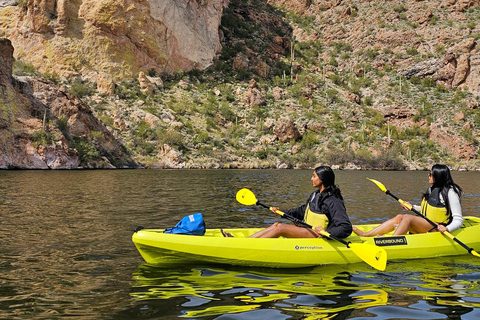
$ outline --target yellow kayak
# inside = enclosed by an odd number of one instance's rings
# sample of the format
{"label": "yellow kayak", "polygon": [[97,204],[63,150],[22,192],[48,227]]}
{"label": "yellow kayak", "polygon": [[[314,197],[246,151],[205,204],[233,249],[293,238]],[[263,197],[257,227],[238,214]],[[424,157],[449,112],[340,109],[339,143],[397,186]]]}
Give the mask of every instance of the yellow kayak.
{"label": "yellow kayak", "polygon": [[[342,243],[322,238],[315,239],[295,238],[282,238],[266,239],[248,238],[248,236],[262,229],[259,228],[224,229],[235,237],[224,237],[219,229],[207,229],[205,235],[201,236],[163,233],[161,229],[143,229],[133,233],[132,240],[144,260],[150,264],[197,262],[206,263],[216,263],[245,266],[292,268],[332,264],[348,264],[361,262],[360,257]],[[385,249],[388,255],[388,260],[400,260],[469,254],[467,250],[445,235],[438,232],[397,236],[386,235],[379,237],[361,237],[353,235],[344,240],[353,243],[361,243],[379,246]],[[461,229],[452,232],[453,236],[476,251],[480,250],[480,217],[464,217],[464,224]],[[357,225],[358,229],[369,230],[378,225]]]}

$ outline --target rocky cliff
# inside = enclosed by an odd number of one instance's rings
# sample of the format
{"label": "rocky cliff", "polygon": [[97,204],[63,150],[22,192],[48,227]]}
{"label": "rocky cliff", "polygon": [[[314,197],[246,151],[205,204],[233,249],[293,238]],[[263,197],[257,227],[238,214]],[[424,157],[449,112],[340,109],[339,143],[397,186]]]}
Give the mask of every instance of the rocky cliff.
{"label": "rocky cliff", "polygon": [[13,55],[14,49],[9,39],[0,39],[0,168],[53,169],[75,169],[80,167],[101,168],[134,167],[138,166],[129,157],[122,146],[97,118],[93,116],[90,107],[58,86],[42,78],[36,77],[12,77]]}
{"label": "rocky cliff", "polygon": [[213,59],[220,49],[220,39],[218,30],[223,8],[227,4],[228,0],[88,0],[25,0],[21,1],[0,1],[0,36],[10,39],[15,49],[15,59],[28,61],[41,72],[52,73],[65,77],[78,76],[88,77],[90,81],[98,83],[100,90],[112,87],[112,82],[128,77],[136,76],[141,71],[153,71],[157,73],[183,71],[196,68],[203,69],[212,63]]}

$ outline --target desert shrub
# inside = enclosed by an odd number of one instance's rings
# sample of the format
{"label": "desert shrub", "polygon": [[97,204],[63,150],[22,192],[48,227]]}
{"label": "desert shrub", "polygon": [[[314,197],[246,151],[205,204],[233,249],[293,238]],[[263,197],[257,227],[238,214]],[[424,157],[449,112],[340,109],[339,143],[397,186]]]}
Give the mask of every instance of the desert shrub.
{"label": "desert shrub", "polygon": [[353,51],[352,45],[345,42],[340,41],[338,42],[334,42],[329,45],[334,48],[336,53],[339,54],[345,52],[349,52]]}
{"label": "desert shrub", "polygon": [[472,130],[463,129],[461,130],[460,131],[460,135],[466,139],[469,142],[476,144],[478,142],[473,133]]}
{"label": "desert shrub", "polygon": [[157,135],[155,131],[146,121],[142,120],[136,124],[132,129],[133,136],[139,139],[146,140],[144,139],[150,140],[155,139]]}
{"label": "desert shrub", "polygon": [[403,168],[404,167],[400,152],[398,148],[391,148],[383,151],[379,156],[375,158],[375,166],[382,169],[398,170]]}
{"label": "desert shrub", "polygon": [[306,133],[302,135],[301,142],[302,149],[303,148],[310,149],[314,147],[315,145],[319,143],[319,140],[314,132],[306,132]]}
{"label": "desert shrub", "polygon": [[83,98],[83,97],[92,95],[94,93],[94,89],[88,84],[77,80],[70,86],[69,93],[78,97],[79,98]]}
{"label": "desert shrub", "polygon": [[218,128],[219,120],[217,117],[208,117],[205,119],[206,125],[207,130],[211,131],[215,131]]}
{"label": "desert shrub", "polygon": [[157,149],[156,144],[150,141],[144,141],[142,140],[137,143],[136,147],[137,153],[138,151],[141,155],[148,156],[148,155],[153,156],[157,153]]}
{"label": "desert shrub", "polygon": [[374,158],[370,151],[369,151],[365,149],[360,149],[354,153],[354,163],[363,168],[371,168],[374,162]]}
{"label": "desert shrub", "polygon": [[406,53],[409,55],[414,56],[419,54],[419,50],[418,52],[417,48],[413,47],[408,49],[407,48]]}
{"label": "desert shrub", "polygon": [[436,86],[436,82],[433,78],[429,77],[427,77],[422,80],[422,84],[423,86],[428,88],[432,88]]}
{"label": "desert shrub", "polygon": [[[136,100],[143,99],[145,96],[140,90],[137,79],[130,81],[125,80],[121,82],[121,83],[115,86],[115,93],[120,99],[125,100]],[[165,85],[167,86],[170,82],[166,82]]]}
{"label": "desert shrub", "polygon": [[438,55],[444,55],[446,53],[446,49],[444,44],[442,43],[438,44],[436,44],[435,47],[435,53]]}
{"label": "desert shrub", "polygon": [[399,139],[407,139],[405,140],[421,137],[428,137],[429,133],[429,129],[427,128],[421,128],[417,125],[415,125],[411,128],[405,128],[403,131],[399,132],[399,136],[398,134]]}
{"label": "desert shrub", "polygon": [[327,95],[331,102],[336,102],[340,101],[339,94],[339,92],[335,89],[328,89],[327,91]]}
{"label": "desert shrub", "polygon": [[365,51],[365,55],[370,59],[374,59],[378,54],[378,51],[375,49],[368,49]]}
{"label": "desert shrub", "polygon": [[253,112],[253,117],[257,119],[265,119],[268,115],[268,107],[265,105],[256,105],[258,106],[254,106],[252,110]]}
{"label": "desert shrub", "polygon": [[200,131],[202,132],[198,132],[198,133],[195,137],[193,142],[195,143],[193,144],[203,144],[208,142],[209,140],[209,133],[205,131]]}
{"label": "desert shrub", "polygon": [[297,167],[311,167],[317,163],[319,159],[318,160],[318,156],[315,151],[316,150],[310,149],[305,149],[300,152],[294,156],[294,160],[296,164]]}
{"label": "desert shrub", "polygon": [[41,145],[44,146],[51,144],[54,142],[54,138],[52,134],[42,129],[34,132],[31,134],[31,138],[33,142],[35,147],[37,147]]}
{"label": "desert shrub", "polygon": [[373,98],[370,96],[368,96],[364,98],[364,104],[368,106],[372,106],[373,104]]}
{"label": "desert shrub", "polygon": [[237,119],[237,116],[230,106],[227,104],[222,104],[219,111],[223,118],[224,116],[225,120],[233,122]]}
{"label": "desert shrub", "polygon": [[83,164],[89,160],[97,160],[101,158],[101,155],[99,151],[89,142],[87,138],[83,137],[73,137],[69,142],[70,147],[76,150],[79,154],[81,161],[82,165]]}
{"label": "desert shrub", "polygon": [[354,162],[355,156],[352,150],[348,149],[349,150],[343,150],[337,147],[332,147],[334,148],[330,148],[325,151],[325,160],[332,165],[345,165],[350,162]]}
{"label": "desert shrub", "polygon": [[167,144],[170,146],[174,146],[180,149],[184,149],[184,142],[183,135],[179,132],[173,129],[169,129],[167,130],[158,132],[158,142],[161,144]]}
{"label": "desert shrub", "polygon": [[331,56],[329,61],[328,64],[335,67],[338,67],[338,62],[334,56]]}
{"label": "desert shrub", "polygon": [[25,62],[19,60],[15,60],[13,66],[13,74],[15,75],[24,76],[33,75],[37,74],[37,73],[34,67],[31,63]]}
{"label": "desert shrub", "polygon": [[267,150],[262,150],[264,149],[257,151],[255,154],[256,157],[263,160],[263,159],[267,159],[268,155],[268,154]]}

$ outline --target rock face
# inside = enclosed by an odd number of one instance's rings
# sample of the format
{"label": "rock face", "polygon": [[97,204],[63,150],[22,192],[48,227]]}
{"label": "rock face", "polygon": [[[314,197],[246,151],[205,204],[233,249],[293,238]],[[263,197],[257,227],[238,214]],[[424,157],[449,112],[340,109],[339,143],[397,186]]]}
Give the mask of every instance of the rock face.
{"label": "rock face", "polygon": [[9,40],[0,38],[0,102],[0,164],[0,168],[45,169],[72,169],[77,168],[81,165],[89,167],[102,168],[129,166],[134,167],[135,165],[124,152],[120,143],[115,140],[113,136],[92,114],[91,109],[80,100],[50,83],[40,79],[32,77],[12,78],[13,54],[14,50]]}
{"label": "rock face", "polygon": [[288,119],[285,119],[281,121],[280,120],[274,128],[274,134],[278,137],[279,141],[283,142],[292,141],[299,139],[301,136],[300,132],[298,130],[292,120]]}
{"label": "rock face", "polygon": [[0,83],[6,86],[11,86],[12,79],[13,55],[13,48],[9,39],[0,39]]}
{"label": "rock face", "polygon": [[219,27],[224,5],[228,5],[228,0],[74,0],[34,0],[30,1],[0,1],[0,15],[4,18],[0,22],[0,33],[10,39],[16,51],[15,58],[32,63],[38,70],[65,76],[91,74],[93,81],[110,75],[115,79],[135,75],[140,71],[154,70],[158,73],[197,68],[202,69],[211,64],[216,53],[220,50]]}

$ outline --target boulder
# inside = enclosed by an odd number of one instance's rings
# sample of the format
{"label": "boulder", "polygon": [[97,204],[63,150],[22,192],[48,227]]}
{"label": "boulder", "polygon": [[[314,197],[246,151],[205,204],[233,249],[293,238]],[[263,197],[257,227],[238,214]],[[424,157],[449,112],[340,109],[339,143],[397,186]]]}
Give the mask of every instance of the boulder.
{"label": "boulder", "polygon": [[295,126],[294,122],[292,120],[288,119],[284,119],[284,120],[278,122],[274,128],[273,132],[277,137],[279,141],[284,142],[293,141],[298,140],[301,136],[301,135],[299,131]]}

